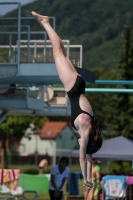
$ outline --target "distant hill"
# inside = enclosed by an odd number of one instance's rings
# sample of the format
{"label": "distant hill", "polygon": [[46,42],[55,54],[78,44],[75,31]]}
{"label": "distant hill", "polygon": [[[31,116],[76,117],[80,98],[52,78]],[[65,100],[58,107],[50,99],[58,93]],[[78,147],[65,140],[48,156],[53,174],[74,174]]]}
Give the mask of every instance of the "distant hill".
{"label": "distant hill", "polygon": [[[122,34],[124,26],[128,22],[133,26],[133,0],[120,1],[122,0],[63,0],[37,0],[34,2],[29,4],[22,7],[21,16],[31,16],[30,13],[33,10],[43,15],[56,16],[56,30],[62,39],[69,39],[72,44],[82,44],[84,52],[83,54],[84,58],[83,67],[87,69],[92,69],[102,67],[106,69],[113,69],[117,67],[116,62],[118,58],[118,55],[122,47]],[[36,22],[32,22],[31,26],[36,26]]]}

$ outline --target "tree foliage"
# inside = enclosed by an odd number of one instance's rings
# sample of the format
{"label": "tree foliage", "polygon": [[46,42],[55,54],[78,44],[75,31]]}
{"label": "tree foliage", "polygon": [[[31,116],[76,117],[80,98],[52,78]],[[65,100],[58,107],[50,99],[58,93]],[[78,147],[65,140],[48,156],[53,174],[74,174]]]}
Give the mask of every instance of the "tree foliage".
{"label": "tree foliage", "polygon": [[8,168],[7,156],[6,153],[6,145],[7,139],[9,144],[9,149],[12,149],[13,151],[13,144],[15,141],[19,141],[25,133],[25,132],[28,127],[30,123],[34,123],[35,125],[40,127],[46,122],[47,118],[45,117],[41,117],[35,116],[37,117],[27,116],[8,116],[0,125],[0,150],[2,153],[2,159],[1,168]]}
{"label": "tree foliage", "polygon": [[133,171],[133,170],[131,166],[131,162],[129,161],[118,161],[120,162],[116,161],[109,161],[108,164],[108,169],[109,173],[113,173],[114,169],[116,174],[117,173],[118,176],[120,174],[127,175],[132,171]]}
{"label": "tree foliage", "polygon": [[18,139],[16,140],[20,140],[24,134],[25,131],[29,125],[31,123],[35,124],[40,127],[47,121],[47,118],[46,117],[30,116],[9,116],[1,123],[0,128],[0,139],[2,139],[4,134],[6,134],[8,137],[8,139],[13,138]]}
{"label": "tree foliage", "polygon": [[[117,135],[122,135],[131,139],[133,139],[133,134],[132,136],[133,128],[133,117],[132,119],[133,110],[132,106],[133,100],[133,95],[129,93],[121,93],[113,95],[112,95],[109,102],[106,107],[106,108],[110,114],[109,119],[106,123],[107,126],[110,131],[110,137],[119,136]],[[116,75],[116,79],[121,80],[132,80],[133,74],[133,61],[132,57],[133,45],[133,41],[131,37],[131,27],[128,25],[126,25],[124,31],[124,43],[123,48],[120,54],[120,58],[118,62],[118,68],[119,70]],[[129,85],[125,85],[123,86],[116,86],[119,88],[129,89],[133,87]]]}

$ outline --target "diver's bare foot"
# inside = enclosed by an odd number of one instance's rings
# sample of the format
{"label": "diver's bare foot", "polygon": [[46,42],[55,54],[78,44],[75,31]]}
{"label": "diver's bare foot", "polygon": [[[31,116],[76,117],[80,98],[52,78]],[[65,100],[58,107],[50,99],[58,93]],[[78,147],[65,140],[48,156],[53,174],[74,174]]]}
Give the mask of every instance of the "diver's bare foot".
{"label": "diver's bare foot", "polygon": [[37,13],[33,11],[31,12],[32,14],[38,22],[42,25],[43,25],[48,22],[49,22],[49,17],[48,16],[44,16],[40,15]]}

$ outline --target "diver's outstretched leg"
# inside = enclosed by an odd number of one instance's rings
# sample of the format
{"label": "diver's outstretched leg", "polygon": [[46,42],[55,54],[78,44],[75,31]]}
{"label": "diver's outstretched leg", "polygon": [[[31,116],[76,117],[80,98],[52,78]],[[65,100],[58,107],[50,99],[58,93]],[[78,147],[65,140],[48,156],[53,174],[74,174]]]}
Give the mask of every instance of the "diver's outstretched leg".
{"label": "diver's outstretched leg", "polygon": [[47,16],[43,16],[38,14],[33,11],[32,10],[32,14],[41,25],[46,31],[48,35],[52,45],[53,49],[53,53],[55,62],[59,77],[61,81],[64,85],[66,91],[69,91],[72,87],[74,84],[76,80],[77,74],[78,74],[76,70],[72,64],[71,64],[66,56],[63,45],[61,40],[57,34],[51,26],[49,22],[49,17]]}

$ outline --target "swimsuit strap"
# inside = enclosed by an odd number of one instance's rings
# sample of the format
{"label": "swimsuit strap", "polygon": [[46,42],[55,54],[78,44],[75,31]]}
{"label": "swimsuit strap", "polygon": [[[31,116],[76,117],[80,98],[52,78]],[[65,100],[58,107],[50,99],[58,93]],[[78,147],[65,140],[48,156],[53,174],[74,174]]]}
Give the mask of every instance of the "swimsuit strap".
{"label": "swimsuit strap", "polygon": [[81,109],[82,111],[82,113],[84,113],[90,116],[92,120],[93,118],[94,120],[94,116],[91,115],[87,112]]}
{"label": "swimsuit strap", "polygon": [[[94,116],[91,115],[87,112],[81,109],[82,112],[80,112],[88,115],[92,118],[90,119],[94,119]],[[78,131],[73,122],[72,126]]]}

